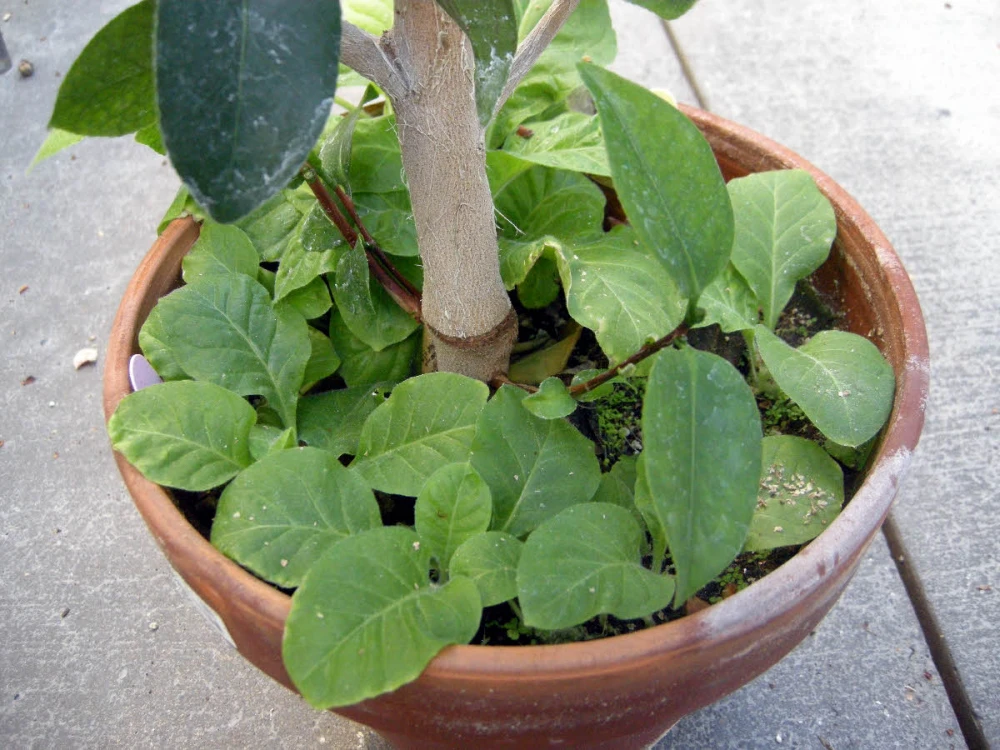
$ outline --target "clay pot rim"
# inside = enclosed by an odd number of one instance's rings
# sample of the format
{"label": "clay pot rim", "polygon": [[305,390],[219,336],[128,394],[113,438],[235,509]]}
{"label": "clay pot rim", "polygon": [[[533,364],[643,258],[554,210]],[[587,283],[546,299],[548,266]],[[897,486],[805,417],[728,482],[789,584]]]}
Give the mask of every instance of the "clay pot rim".
{"label": "clay pot rim", "polygon": [[[795,168],[808,170],[835,207],[839,230],[848,227],[860,233],[874,249],[904,323],[904,367],[897,371],[897,393],[892,413],[866,479],[844,511],[819,537],[771,574],[729,598],[702,611],[656,627],[604,639],[556,645],[512,646],[457,645],[448,647],[433,659],[417,681],[477,681],[486,677],[496,681],[564,679],[569,672],[580,678],[616,672],[664,657],[664,653],[694,650],[710,640],[735,640],[759,628],[816,590],[827,573],[860,553],[889,510],[897,486],[920,436],[929,383],[928,344],[916,292],[891,245],[866,212],[831,178],[788,149],[750,129],[692,107],[681,107],[700,127],[715,134],[713,149],[731,147],[759,155],[762,168]],[[163,488],[145,479],[117,453],[117,463],[136,503],[161,547],[182,549],[199,559],[197,585],[215,592],[226,591],[232,605],[254,610],[261,619],[283,624],[292,599],[224,557],[186,521]],[[104,381],[104,404],[106,420],[129,390],[126,364],[139,331],[135,321],[157,271],[168,264],[163,251],[197,231],[193,219],[176,220],[157,241],[130,282],[112,329]]]}

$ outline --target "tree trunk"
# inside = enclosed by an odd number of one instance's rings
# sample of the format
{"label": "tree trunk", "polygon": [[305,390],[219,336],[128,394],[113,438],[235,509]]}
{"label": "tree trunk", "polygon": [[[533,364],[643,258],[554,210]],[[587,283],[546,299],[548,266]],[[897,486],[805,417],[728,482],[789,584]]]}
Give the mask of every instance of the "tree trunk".
{"label": "tree trunk", "polygon": [[394,26],[389,41],[395,48],[400,71],[406,77],[405,86],[392,97],[424,274],[422,311],[425,327],[424,370],[448,370],[486,381],[508,369],[510,352],[517,335],[517,321],[501,279],[492,198],[486,174],[484,132],[478,120],[474,92],[474,61],[471,47],[455,22],[431,0],[397,0]]}

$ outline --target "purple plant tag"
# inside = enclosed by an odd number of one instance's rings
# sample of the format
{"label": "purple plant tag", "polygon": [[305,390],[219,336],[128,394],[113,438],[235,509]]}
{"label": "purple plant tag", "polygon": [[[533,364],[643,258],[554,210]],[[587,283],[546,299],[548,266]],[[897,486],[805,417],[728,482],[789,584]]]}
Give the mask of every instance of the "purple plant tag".
{"label": "purple plant tag", "polygon": [[129,361],[129,377],[133,392],[149,386],[164,382],[148,362],[142,354],[134,354]]}

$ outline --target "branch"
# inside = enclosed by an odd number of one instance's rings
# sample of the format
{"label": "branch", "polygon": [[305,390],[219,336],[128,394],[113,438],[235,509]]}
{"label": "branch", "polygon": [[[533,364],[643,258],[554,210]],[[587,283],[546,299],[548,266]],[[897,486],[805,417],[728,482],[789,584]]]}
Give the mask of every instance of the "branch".
{"label": "branch", "polygon": [[378,38],[345,20],[342,19],[340,61],[377,85],[390,96],[396,95],[405,89],[405,82]]}
{"label": "branch", "polygon": [[601,385],[617,376],[621,371],[630,365],[634,365],[638,363],[673,343],[678,338],[686,334],[688,330],[687,324],[683,324],[671,333],[654,342],[644,345],[637,353],[615,366],[587,381],[569,387],[568,392],[574,397],[595,389]]}
{"label": "branch", "polygon": [[555,0],[518,48],[512,62],[509,75],[503,91],[494,108],[494,115],[499,112],[511,94],[554,38],[568,18],[578,5],[580,0]]}

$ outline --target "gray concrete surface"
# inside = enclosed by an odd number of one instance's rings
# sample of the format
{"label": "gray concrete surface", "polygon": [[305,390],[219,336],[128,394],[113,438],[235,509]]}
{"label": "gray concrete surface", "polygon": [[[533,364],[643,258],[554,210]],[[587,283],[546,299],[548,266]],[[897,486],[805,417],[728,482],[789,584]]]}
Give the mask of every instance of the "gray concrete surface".
{"label": "gray concrete surface", "polygon": [[[60,77],[84,42],[128,1],[0,0],[0,29],[13,58],[33,61],[36,75],[22,80],[14,69],[0,79],[0,441],[0,746],[14,748],[386,748],[381,740],[357,725],[317,712],[246,665],[197,612],[175,581],[121,487],[103,437],[98,366],[73,370],[75,351],[92,344],[101,350],[122,289],[154,236],[152,228],[178,183],[162,160],[125,139],[82,144],[24,173],[40,142]],[[997,517],[988,510],[997,495],[998,325],[999,147],[1000,9],[984,0],[941,2],[882,0],[849,9],[813,0],[793,4],[747,0],[703,0],[693,13],[672,26],[695,81],[712,108],[798,150],[852,191],[894,241],[920,293],[931,337],[933,393],[923,443],[894,515],[945,635],[990,743],[1000,748],[1000,661],[995,648],[1000,613]],[[657,748],[963,748],[962,734],[885,543],[875,544],[843,599],[811,637],[781,664],[725,700],[683,720]],[[620,33],[619,71],[692,102],[694,94],[660,25],[644,11],[615,1],[612,8]]]}

